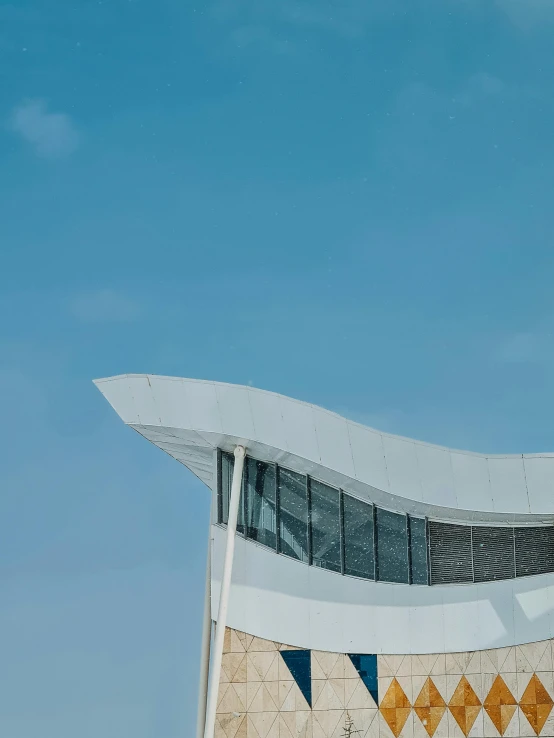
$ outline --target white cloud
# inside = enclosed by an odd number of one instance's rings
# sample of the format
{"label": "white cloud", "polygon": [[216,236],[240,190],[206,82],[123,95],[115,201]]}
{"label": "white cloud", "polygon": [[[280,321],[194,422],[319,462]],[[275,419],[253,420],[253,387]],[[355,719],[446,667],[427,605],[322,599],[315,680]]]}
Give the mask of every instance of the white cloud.
{"label": "white cloud", "polygon": [[407,4],[407,0],[377,0],[369,4],[361,0],[333,0],[329,3],[322,4],[316,0],[214,0],[212,7],[212,14],[215,19],[228,28],[233,47],[258,46],[279,54],[291,52],[306,43],[308,34],[312,32],[322,32],[348,39],[363,36],[367,29],[381,19],[394,18],[396,12],[401,12]]}
{"label": "white cloud", "polygon": [[537,27],[542,28],[546,24],[550,25],[554,20],[554,0],[496,0],[496,4],[507,16],[512,23],[523,31],[529,31]]}
{"label": "white cloud", "polygon": [[33,147],[37,155],[47,158],[56,158],[69,155],[79,146],[80,136],[71,118],[66,113],[49,112],[46,102],[40,100],[27,100],[13,110],[10,121],[11,129],[18,134]]}
{"label": "white cloud", "polygon": [[503,339],[495,349],[495,358],[504,363],[532,363],[536,364],[551,361],[554,355],[554,346],[551,334],[540,332],[534,332],[530,331],[515,333]]}
{"label": "white cloud", "polygon": [[70,305],[71,312],[77,318],[85,322],[128,322],[137,318],[141,311],[137,302],[112,289],[103,289],[75,296]]}

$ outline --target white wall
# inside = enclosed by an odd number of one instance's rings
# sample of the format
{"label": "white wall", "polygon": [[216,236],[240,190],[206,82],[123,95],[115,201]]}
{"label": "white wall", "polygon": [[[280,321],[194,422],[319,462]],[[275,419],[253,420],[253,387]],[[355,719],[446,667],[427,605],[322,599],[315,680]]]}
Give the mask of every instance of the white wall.
{"label": "white wall", "polygon": [[[554,574],[480,584],[441,586],[421,586],[368,582],[307,566],[237,537],[228,622],[230,627],[268,639],[300,647],[346,653],[435,653],[477,650],[516,645],[554,637]],[[212,614],[217,617],[220,575],[227,531],[212,525],[213,547]]]}

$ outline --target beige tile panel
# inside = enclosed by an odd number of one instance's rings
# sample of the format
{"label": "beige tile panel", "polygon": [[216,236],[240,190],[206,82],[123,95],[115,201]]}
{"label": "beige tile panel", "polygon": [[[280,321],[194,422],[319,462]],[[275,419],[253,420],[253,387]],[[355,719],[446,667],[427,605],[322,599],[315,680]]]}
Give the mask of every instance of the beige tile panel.
{"label": "beige tile panel", "polygon": [[[317,651],[311,653],[312,685],[312,711],[278,651],[282,649],[296,650],[289,646],[226,629],[215,736],[219,738],[346,738],[429,738],[525,738],[537,735],[538,728],[541,738],[554,738],[554,675],[552,641],[544,641],[520,646],[450,654],[388,655],[378,656],[378,690],[381,701],[389,693],[388,701],[378,709],[348,655]],[[460,683],[463,678],[468,684],[461,691],[480,704],[459,705]],[[435,702],[452,703],[443,713],[431,702],[431,693]],[[430,680],[435,691],[429,689]]]}

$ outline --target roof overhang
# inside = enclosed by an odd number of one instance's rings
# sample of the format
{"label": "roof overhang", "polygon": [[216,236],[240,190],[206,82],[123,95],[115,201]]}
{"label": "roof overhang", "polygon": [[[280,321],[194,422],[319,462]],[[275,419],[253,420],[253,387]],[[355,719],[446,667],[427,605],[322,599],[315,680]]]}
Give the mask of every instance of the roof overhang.
{"label": "roof overhang", "polygon": [[272,462],[311,476],[388,509],[454,522],[495,523],[554,523],[554,454],[494,456],[454,450],[388,434],[355,423],[327,410],[277,394],[249,387],[199,380],[148,375],[122,375],[95,380],[95,384],[125,423],[188,468],[212,490],[215,482],[215,449],[231,450],[238,444],[245,445],[250,456]]}

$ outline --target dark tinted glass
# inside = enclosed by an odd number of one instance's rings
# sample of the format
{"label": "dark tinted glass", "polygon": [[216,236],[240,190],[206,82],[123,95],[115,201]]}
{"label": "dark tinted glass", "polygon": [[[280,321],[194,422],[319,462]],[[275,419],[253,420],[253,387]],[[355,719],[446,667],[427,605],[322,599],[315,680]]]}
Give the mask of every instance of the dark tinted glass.
{"label": "dark tinted glass", "polygon": [[515,541],[516,576],[525,576],[550,572],[554,571],[554,526],[544,526],[542,527],[516,527],[514,531]]}
{"label": "dark tinted glass", "polygon": [[307,650],[291,650],[293,651],[282,650],[280,653],[292,676],[296,682],[310,707],[312,706],[311,667],[311,651]]}
{"label": "dark tinted glass", "polygon": [[276,471],[274,466],[250,458],[246,459],[246,469],[245,484],[246,494],[245,498],[247,527],[246,532],[247,537],[271,548],[276,549]]}
{"label": "dark tinted glass", "polygon": [[426,537],[426,523],[425,519],[409,517],[410,535],[411,559],[411,582],[414,584],[428,584],[427,544]]}
{"label": "dark tinted glass", "polygon": [[344,536],[344,551],[345,561],[344,572],[349,575],[371,579],[375,578],[374,553],[373,507],[357,499],[343,494]]}
{"label": "dark tinted glass", "polygon": [[363,654],[350,654],[349,656],[364,684],[373,698],[376,705],[378,705],[378,688],[377,665],[377,656],[374,654],[369,655]]}
{"label": "dark tinted glass", "polygon": [[383,581],[408,583],[409,579],[408,564],[408,546],[406,516],[377,508],[376,512],[377,532],[377,562],[378,580]]}
{"label": "dark tinted glass", "polygon": [[309,562],[308,547],[308,515],[307,480],[305,476],[283,469],[279,469],[278,474],[279,500],[279,551],[288,556],[305,562]]}
{"label": "dark tinted glass", "polygon": [[[220,460],[219,477],[219,522],[226,524],[228,523],[230,497],[234,465],[234,456],[222,451]],[[243,487],[241,490],[241,498],[239,506],[237,525],[237,530],[240,534],[244,532],[244,524]]]}
{"label": "dark tinted glass", "polygon": [[431,584],[473,582],[473,572],[471,538],[471,527],[466,525],[447,524],[429,520],[429,553],[431,573]]}
{"label": "dark tinted glass", "polygon": [[341,571],[340,505],[340,496],[339,491],[319,482],[310,480],[310,499],[311,507],[310,512],[312,559],[312,565],[332,570],[337,572]]}
{"label": "dark tinted glass", "polygon": [[472,532],[473,568],[474,582],[480,582],[513,578],[515,574],[514,532],[512,527],[474,526]]}

